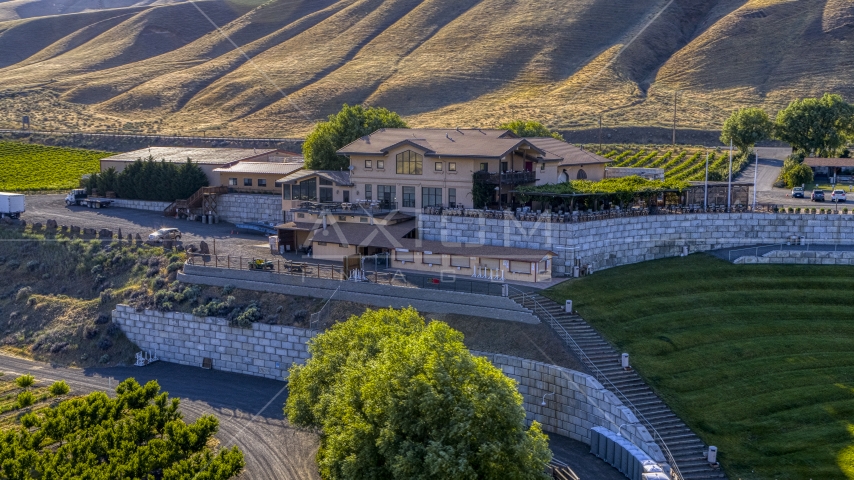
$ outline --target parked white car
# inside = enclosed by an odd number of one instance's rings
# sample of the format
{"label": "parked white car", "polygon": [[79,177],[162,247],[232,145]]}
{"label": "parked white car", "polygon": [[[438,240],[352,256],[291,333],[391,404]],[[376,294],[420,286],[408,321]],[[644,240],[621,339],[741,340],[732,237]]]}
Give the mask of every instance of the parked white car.
{"label": "parked white car", "polygon": [[844,190],[838,189],[832,191],[831,197],[831,201],[836,202],[846,202],[846,194]]}
{"label": "parked white car", "polygon": [[181,238],[181,232],[176,228],[162,228],[148,235],[149,241],[157,242],[161,242],[165,240],[175,240]]}

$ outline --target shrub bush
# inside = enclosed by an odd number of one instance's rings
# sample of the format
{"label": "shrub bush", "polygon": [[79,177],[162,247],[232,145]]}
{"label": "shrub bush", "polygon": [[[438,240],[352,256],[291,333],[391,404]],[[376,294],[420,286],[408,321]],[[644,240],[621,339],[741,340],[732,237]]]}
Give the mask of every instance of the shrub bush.
{"label": "shrub bush", "polygon": [[18,408],[24,408],[29,406],[35,403],[35,397],[32,392],[28,391],[24,391],[17,394],[16,404]]}
{"label": "shrub bush", "polygon": [[21,388],[25,390],[30,388],[35,383],[35,379],[32,375],[26,374],[19,377],[15,380],[16,385]]}
{"label": "shrub bush", "polygon": [[24,287],[20,289],[19,289],[17,293],[16,294],[16,302],[19,302],[28,299],[32,293],[32,288],[30,287]]}
{"label": "shrub bush", "polygon": [[50,394],[54,396],[58,396],[67,394],[71,389],[65,381],[57,381],[52,384],[49,389]]}
{"label": "shrub bush", "polygon": [[108,338],[102,338],[98,343],[98,347],[102,350],[108,350],[113,346],[113,342]]}

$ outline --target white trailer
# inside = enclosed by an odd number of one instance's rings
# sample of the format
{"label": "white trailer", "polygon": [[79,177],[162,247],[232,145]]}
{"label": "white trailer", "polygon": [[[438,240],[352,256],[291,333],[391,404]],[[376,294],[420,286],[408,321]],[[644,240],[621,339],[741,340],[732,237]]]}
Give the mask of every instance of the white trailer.
{"label": "white trailer", "polygon": [[7,217],[15,219],[19,218],[21,214],[25,212],[25,194],[5,193],[0,192],[0,218]]}

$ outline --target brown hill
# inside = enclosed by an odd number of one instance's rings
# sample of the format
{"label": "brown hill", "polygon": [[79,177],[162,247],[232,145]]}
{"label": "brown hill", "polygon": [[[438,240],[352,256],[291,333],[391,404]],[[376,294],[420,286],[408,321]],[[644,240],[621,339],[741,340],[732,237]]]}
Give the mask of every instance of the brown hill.
{"label": "brown hill", "polygon": [[759,104],[774,112],[795,97],[837,92],[854,101],[854,4],[849,0],[324,0],[272,0],[259,4],[246,0],[181,2],[116,0],[48,2],[44,0],[9,0],[0,4],[0,39],[0,125],[12,126],[26,113],[38,128],[123,128],[127,131],[283,135],[301,135],[345,102],[383,106],[399,112],[414,126],[491,126],[513,118],[537,119],[556,129],[590,128],[602,113],[605,126],[665,126],[672,122],[674,94],[678,102],[678,122],[683,127],[716,129],[734,107]]}

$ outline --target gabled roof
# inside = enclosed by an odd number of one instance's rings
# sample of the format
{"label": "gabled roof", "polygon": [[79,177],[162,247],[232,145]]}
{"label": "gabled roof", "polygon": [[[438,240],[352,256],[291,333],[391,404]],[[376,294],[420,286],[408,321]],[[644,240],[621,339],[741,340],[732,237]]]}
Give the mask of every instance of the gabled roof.
{"label": "gabled roof", "polygon": [[404,144],[409,144],[424,151],[426,156],[499,158],[520,147],[529,147],[539,155],[543,155],[543,152],[527,140],[516,136],[508,130],[468,129],[396,129],[381,129],[367,136],[360,138],[337,151],[340,155],[385,155],[389,150]]}
{"label": "gabled roof", "polygon": [[803,163],[810,167],[854,167],[854,158],[806,158]]}
{"label": "gabled roof", "polygon": [[303,168],[303,163],[289,163],[267,162],[241,162],[227,167],[215,168],[213,172],[228,173],[266,174],[288,175]]}
{"label": "gabled roof", "polygon": [[288,152],[281,152],[276,149],[257,149],[219,148],[173,147],[152,147],[123,153],[103,158],[102,161],[127,162],[133,162],[139,159],[146,159],[150,156],[158,161],[164,160],[169,163],[184,163],[189,158],[196,164],[227,164],[262,157],[288,155],[293,155]]}
{"label": "gabled roof", "polygon": [[349,171],[328,171],[306,170],[300,170],[279,179],[274,183],[278,186],[286,183],[290,184],[295,183],[310,177],[315,176],[329,180],[336,186],[351,186]]}
{"label": "gabled roof", "polygon": [[607,158],[583,149],[564,141],[549,137],[525,138],[539,148],[548,152],[548,156],[544,156],[545,161],[554,160],[559,160],[559,166],[600,164],[612,162]]}

